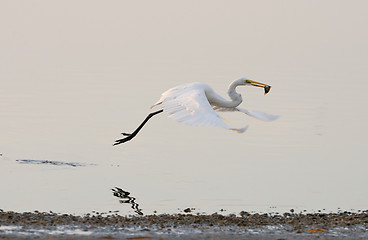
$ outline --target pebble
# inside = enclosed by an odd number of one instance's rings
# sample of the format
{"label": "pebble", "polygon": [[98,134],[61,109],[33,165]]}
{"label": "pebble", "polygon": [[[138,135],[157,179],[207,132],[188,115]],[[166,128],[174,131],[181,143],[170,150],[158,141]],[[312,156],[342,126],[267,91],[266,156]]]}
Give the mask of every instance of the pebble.
{"label": "pebble", "polygon": [[322,230],[318,232],[326,231],[331,228],[340,227],[363,226],[368,227],[368,210],[355,213],[350,212],[334,213],[310,213],[306,214],[302,213],[297,214],[292,212],[279,215],[260,214],[256,213],[253,214],[243,211],[238,216],[234,214],[226,215],[217,214],[205,215],[194,215],[190,213],[182,214],[166,214],[138,216],[123,216],[116,214],[105,216],[97,214],[87,214],[83,216],[79,216],[68,214],[58,214],[51,212],[38,212],[40,211],[19,213],[9,211],[0,211],[0,225],[35,226],[47,226],[70,225],[89,227],[103,227],[107,226],[112,227],[126,227],[139,226],[144,229],[148,229],[153,226],[159,226],[166,229],[181,226],[200,227],[217,226],[221,227],[226,226],[242,226],[246,227],[269,226],[287,226],[290,231],[299,232],[307,232],[317,228]]}

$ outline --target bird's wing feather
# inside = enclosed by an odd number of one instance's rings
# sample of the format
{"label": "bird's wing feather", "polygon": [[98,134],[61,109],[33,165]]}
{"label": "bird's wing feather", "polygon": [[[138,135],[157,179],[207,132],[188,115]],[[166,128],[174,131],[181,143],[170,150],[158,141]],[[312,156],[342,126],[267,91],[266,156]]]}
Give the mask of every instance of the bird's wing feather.
{"label": "bird's wing feather", "polygon": [[279,116],[273,115],[258,111],[252,110],[248,110],[243,108],[237,107],[236,106],[236,110],[237,110],[255,118],[259,119],[260,120],[267,121],[271,121],[275,120],[279,118]]}
{"label": "bird's wing feather", "polygon": [[161,102],[165,113],[166,111],[170,118],[175,120],[179,122],[185,123],[190,125],[201,126],[215,126],[229,129],[228,125],[224,122],[221,118],[212,108],[207,99],[204,89],[201,85],[190,85],[188,86],[184,86],[177,88],[171,89],[165,92],[161,97],[159,102]]}

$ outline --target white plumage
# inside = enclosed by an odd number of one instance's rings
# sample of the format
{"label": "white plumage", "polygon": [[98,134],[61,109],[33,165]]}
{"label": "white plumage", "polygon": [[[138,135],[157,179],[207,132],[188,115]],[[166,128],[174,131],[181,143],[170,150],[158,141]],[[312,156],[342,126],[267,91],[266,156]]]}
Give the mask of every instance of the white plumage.
{"label": "white plumage", "polygon": [[228,94],[231,100],[227,100],[216,93],[213,90],[209,85],[202,83],[193,83],[181,85],[170,89],[163,93],[160,99],[151,108],[161,104],[162,108],[155,112],[150,113],[146,118],[133,133],[122,133],[125,137],[115,141],[114,146],[132,140],[148,121],[151,118],[159,113],[166,112],[170,118],[186,124],[198,126],[215,126],[235,131],[241,133],[245,131],[247,127],[238,129],[230,128],[215,111],[239,111],[256,118],[267,121],[275,120],[279,117],[261,112],[243,109],[238,107],[242,102],[242,96],[236,92],[236,87],[243,85],[250,85],[264,88],[265,94],[269,92],[271,87],[268,85],[250,80],[246,78],[241,78],[231,83],[228,90]]}
{"label": "white plumage", "polygon": [[169,118],[184,123],[191,125],[198,126],[217,126],[225,128],[228,128],[227,124],[223,121],[219,115],[213,110],[206,96],[206,89],[211,88],[207,85],[202,83],[192,83],[190,84],[186,84],[175,87],[163,93],[160,99],[154,106],[161,104],[164,111],[168,113]]}
{"label": "white plumage", "polygon": [[244,132],[246,128],[237,129],[231,128],[227,125],[216,111],[240,111],[250,116],[255,117],[261,120],[268,121],[274,120],[279,117],[272,115],[256,111],[252,111],[237,107],[242,101],[241,95],[236,92],[235,88],[240,85],[245,85],[255,83],[258,87],[270,86],[255,82],[245,78],[240,79],[235,81],[229,86],[229,90],[228,92],[231,99],[230,101],[225,99],[216,93],[214,91],[209,85],[202,83],[192,83],[180,85],[165,91],[160,98],[151,108],[161,104],[164,112],[168,113],[169,118],[187,124],[197,126],[213,126],[220,127],[238,132]]}

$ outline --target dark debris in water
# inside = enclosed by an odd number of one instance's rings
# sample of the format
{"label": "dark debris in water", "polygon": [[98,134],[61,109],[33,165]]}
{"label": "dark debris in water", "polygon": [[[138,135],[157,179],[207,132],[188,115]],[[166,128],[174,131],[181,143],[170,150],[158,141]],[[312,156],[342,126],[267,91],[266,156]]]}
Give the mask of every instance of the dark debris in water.
{"label": "dark debris in water", "polygon": [[31,164],[38,165],[45,164],[57,166],[65,166],[78,167],[89,166],[93,166],[96,164],[87,164],[72,162],[53,161],[49,160],[39,160],[23,159],[19,159],[15,161],[21,164]]}

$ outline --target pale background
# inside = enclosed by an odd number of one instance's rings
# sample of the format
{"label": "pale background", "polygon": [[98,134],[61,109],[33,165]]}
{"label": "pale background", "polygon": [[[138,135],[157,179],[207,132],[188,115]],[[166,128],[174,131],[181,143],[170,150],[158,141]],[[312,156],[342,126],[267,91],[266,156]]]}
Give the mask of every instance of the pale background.
{"label": "pale background", "polygon": [[[309,0],[259,1],[35,1],[1,0],[0,5],[0,154],[0,209],[16,211],[50,211],[82,214],[93,211],[119,210],[125,214],[133,213],[129,206],[123,206],[112,196],[110,188],[117,186],[131,192],[145,213],[175,213],[187,207],[195,207],[197,212],[211,213],[224,209],[229,213],[238,213],[242,210],[259,212],[286,211],[290,209],[313,211],[324,209],[328,211],[368,209],[367,160],[368,113],[367,108],[368,46],[368,1]],[[238,77],[247,77],[273,86],[270,93],[264,96],[261,88],[238,88],[245,99],[241,107],[281,115],[276,122],[263,122],[238,113],[224,114],[231,126],[240,127],[249,124],[248,132],[242,134],[211,127],[203,128],[187,126],[171,120],[162,114],[154,118],[134,140],[123,145],[111,147],[121,131],[133,131],[149,112],[149,108],[166,89],[182,83],[198,81],[209,83],[219,94],[225,94],[229,83]],[[83,163],[84,167],[20,164],[17,159],[42,160]]]}

